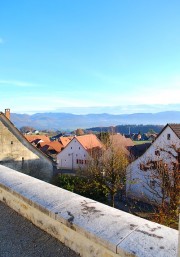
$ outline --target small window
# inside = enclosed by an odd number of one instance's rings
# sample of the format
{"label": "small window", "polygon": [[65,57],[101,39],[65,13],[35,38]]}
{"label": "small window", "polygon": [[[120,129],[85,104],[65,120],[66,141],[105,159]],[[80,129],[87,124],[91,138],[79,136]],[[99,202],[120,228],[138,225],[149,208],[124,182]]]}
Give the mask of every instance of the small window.
{"label": "small window", "polygon": [[22,169],[24,166],[24,157],[22,157]]}
{"label": "small window", "polygon": [[80,150],[80,147],[79,148]]}
{"label": "small window", "polygon": [[11,146],[13,143],[13,141],[11,141]]}
{"label": "small window", "polygon": [[150,183],[150,187],[152,188],[156,187],[155,186],[156,181],[155,180],[151,180]]}
{"label": "small window", "polygon": [[169,134],[167,134],[167,140],[170,140],[171,135]]}
{"label": "small window", "polygon": [[79,162],[78,158],[76,161],[77,165]]}
{"label": "small window", "polygon": [[140,167],[139,165],[140,170],[144,170],[145,165],[141,163],[140,162]]}
{"label": "small window", "polygon": [[72,147],[71,148],[72,150]]}
{"label": "small window", "polygon": [[156,150],[155,153],[156,156],[160,156],[160,151],[158,150]]}

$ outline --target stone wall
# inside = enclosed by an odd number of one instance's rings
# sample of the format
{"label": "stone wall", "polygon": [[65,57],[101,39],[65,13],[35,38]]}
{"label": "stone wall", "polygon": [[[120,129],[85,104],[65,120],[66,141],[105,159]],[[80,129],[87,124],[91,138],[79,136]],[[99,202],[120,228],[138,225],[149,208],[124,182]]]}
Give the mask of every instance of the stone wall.
{"label": "stone wall", "polygon": [[137,217],[97,202],[93,200],[80,196],[49,184],[0,165],[0,200],[28,219],[36,225],[62,242],[76,252],[85,257],[115,257],[119,256],[123,257],[127,256],[150,257],[177,257],[178,231]]}
{"label": "stone wall", "polygon": [[45,181],[49,181],[52,177],[53,173],[53,166],[51,161],[42,153],[30,144],[10,122],[4,118],[1,113],[0,126],[0,163],[3,165],[32,176],[41,179]]}

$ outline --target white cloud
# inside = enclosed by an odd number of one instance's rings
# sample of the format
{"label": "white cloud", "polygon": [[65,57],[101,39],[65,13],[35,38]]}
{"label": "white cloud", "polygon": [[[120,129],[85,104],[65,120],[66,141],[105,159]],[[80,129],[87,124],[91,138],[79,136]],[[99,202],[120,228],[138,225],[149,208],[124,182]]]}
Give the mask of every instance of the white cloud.
{"label": "white cloud", "polygon": [[21,87],[33,87],[37,86],[37,85],[27,82],[22,81],[10,80],[0,80],[0,85],[7,85]]}

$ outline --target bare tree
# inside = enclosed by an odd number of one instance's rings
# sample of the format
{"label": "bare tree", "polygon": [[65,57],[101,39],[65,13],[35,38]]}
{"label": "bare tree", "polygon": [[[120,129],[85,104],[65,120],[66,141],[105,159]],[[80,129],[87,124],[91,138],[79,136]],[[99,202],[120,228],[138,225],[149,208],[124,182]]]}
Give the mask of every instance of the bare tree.
{"label": "bare tree", "polygon": [[145,181],[144,186],[147,191],[153,196],[154,201],[158,207],[159,210],[158,215],[158,222],[163,223],[169,225],[168,223],[175,223],[178,219],[179,208],[180,200],[180,149],[177,149],[177,147],[172,145],[171,147],[160,149],[156,151],[156,155],[159,157],[155,160],[150,160],[146,162],[140,164],[140,169],[144,171],[144,175]]}

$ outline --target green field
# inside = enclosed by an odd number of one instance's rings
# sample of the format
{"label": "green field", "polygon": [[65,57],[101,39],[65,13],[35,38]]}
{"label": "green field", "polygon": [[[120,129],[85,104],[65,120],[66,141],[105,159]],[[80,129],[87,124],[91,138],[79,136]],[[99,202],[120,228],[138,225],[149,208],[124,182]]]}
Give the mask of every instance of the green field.
{"label": "green field", "polygon": [[135,145],[143,144],[147,143],[151,143],[152,142],[147,140],[145,141],[133,141]]}

